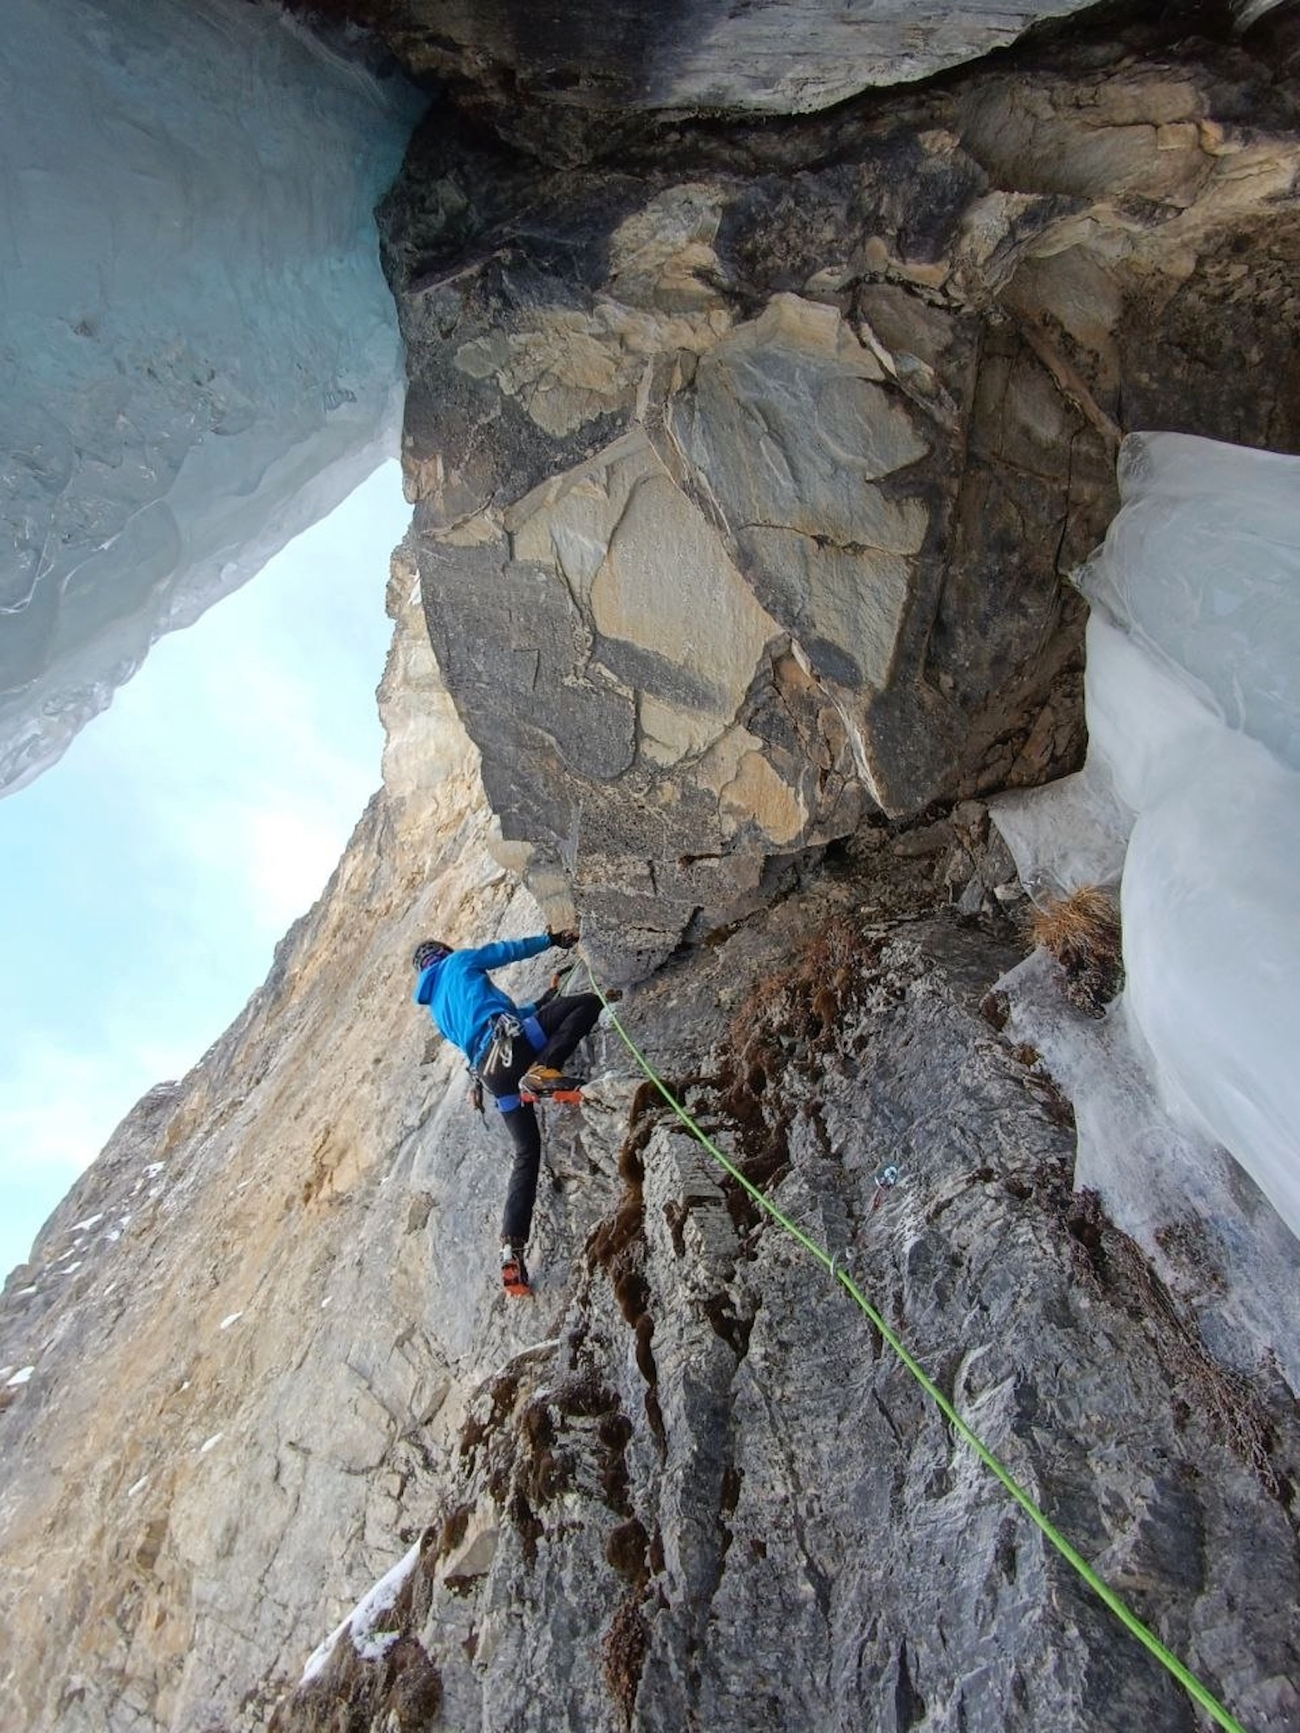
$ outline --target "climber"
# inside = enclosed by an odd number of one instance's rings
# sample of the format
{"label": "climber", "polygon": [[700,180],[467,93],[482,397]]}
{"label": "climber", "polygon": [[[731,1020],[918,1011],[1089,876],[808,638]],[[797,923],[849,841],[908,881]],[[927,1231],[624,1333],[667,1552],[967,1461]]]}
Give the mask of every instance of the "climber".
{"label": "climber", "polygon": [[489,979],[489,971],[537,955],[551,946],[567,950],[578,944],[578,932],[565,930],[458,951],[433,939],[420,942],[411,959],[419,975],[414,1002],[426,1006],[439,1031],[464,1052],[477,1082],[493,1096],[515,1149],[502,1224],[501,1274],[504,1291],[518,1298],[532,1293],[523,1256],[530,1230],[540,1164],[541,1138],[533,1098],[573,1096],[581,1081],[562,1072],[564,1063],[595,1025],[603,1006],[595,993],[560,996],[557,983],[535,1004],[517,1005]]}

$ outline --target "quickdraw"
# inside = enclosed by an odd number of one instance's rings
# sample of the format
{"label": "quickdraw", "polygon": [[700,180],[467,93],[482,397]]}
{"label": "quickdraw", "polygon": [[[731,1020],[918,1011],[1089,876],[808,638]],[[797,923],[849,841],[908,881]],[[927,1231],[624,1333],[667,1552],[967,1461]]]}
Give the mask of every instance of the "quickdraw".
{"label": "quickdraw", "polygon": [[871,1209],[873,1211],[879,1208],[886,1191],[890,1189],[899,1181],[899,1167],[892,1163],[883,1163],[874,1174],[875,1188]]}
{"label": "quickdraw", "polygon": [[519,1018],[508,1012],[500,1012],[494,1020],[492,1038],[476,1069],[480,1072],[508,1069],[514,1058],[514,1042],[525,1034],[523,1025]]}

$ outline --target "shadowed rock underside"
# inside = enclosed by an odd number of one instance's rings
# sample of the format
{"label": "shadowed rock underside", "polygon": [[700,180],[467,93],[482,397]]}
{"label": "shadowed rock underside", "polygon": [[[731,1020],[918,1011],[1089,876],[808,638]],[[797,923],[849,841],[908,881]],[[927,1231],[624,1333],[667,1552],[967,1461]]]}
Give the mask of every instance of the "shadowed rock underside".
{"label": "shadowed rock underside", "polygon": [[610,968],[631,973],[762,904],[792,865],[875,815],[912,819],[947,801],[1041,781],[1076,765],[1082,746],[1078,673],[1082,608],[1066,582],[1114,512],[1113,460],[1121,431],[1152,425],[1297,450],[1297,125],[1292,85],[1246,48],[1133,40],[1025,50],[1018,61],[956,73],[924,92],[876,96],[800,122],[644,124],[607,157],[559,168],[511,152],[435,108],[382,212],[387,268],[399,301],[410,375],[404,451],[430,635],[457,707],[482,753],[484,783],[506,839],[544,905],[571,893]]}

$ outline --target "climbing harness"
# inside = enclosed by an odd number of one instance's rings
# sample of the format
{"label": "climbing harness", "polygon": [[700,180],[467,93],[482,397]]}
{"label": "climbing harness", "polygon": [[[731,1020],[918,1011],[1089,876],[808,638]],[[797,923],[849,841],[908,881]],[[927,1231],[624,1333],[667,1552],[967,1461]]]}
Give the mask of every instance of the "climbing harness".
{"label": "climbing harness", "polygon": [[480,1054],[475,1069],[479,1074],[490,1070],[507,1069],[513,1061],[515,1043],[524,1033],[523,1023],[515,1014],[501,1011],[493,1020],[488,1045]]}
{"label": "climbing harness", "polygon": [[[470,1068],[474,1083],[471,1088],[471,1100],[476,1109],[481,1112],[485,1073],[509,1070],[515,1060],[515,1043],[521,1039],[527,1042],[532,1052],[539,1053],[545,1049],[547,1037],[540,1023],[534,1015],[519,1016],[503,1010],[493,1019],[489,1039]],[[502,1115],[514,1111],[524,1104],[535,1102],[538,1098],[535,1093],[518,1090],[510,1095],[493,1095],[494,1103]]]}
{"label": "climbing harness", "polygon": [[[829,1253],[802,1230],[732,1163],[706,1134],[660,1078],[621,1023],[587,958],[583,957],[592,986],[628,1052],[682,1124],[720,1166],[843,1287],[943,1415],[1055,1549],[1129,1631],[1226,1733],[1247,1733],[1198,1678],[1156,1636],[1087,1563],[956,1410],[848,1274],[843,1252]],[[886,1163],[878,1172],[873,1209],[898,1176],[897,1167]]]}

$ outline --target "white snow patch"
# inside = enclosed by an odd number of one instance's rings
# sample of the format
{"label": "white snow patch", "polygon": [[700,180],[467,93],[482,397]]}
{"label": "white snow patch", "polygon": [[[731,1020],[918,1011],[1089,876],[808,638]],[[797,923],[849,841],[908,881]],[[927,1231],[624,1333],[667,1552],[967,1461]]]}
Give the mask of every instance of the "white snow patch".
{"label": "white snow patch", "polygon": [[332,1302],[332,1296],[326,1295],[320,1303],[321,1310],[329,1307]]}
{"label": "white snow patch", "polygon": [[62,1273],[66,1275],[74,1273],[83,1266],[83,1260],[78,1260],[69,1264]]}
{"label": "white snow patch", "polygon": [[208,1453],[220,1440],[223,1436],[222,1431],[207,1438],[201,1445],[199,1453],[202,1454]]}
{"label": "white snow patch", "polygon": [[13,1388],[25,1385],[31,1378],[35,1370],[34,1364],[22,1368],[9,1377],[4,1387]]}
{"label": "white snow patch", "polygon": [[16,1297],[21,1297],[35,1295],[38,1291],[37,1286],[33,1284],[22,1288],[16,1291]]}
{"label": "white snow patch", "polygon": [[110,1243],[117,1243],[121,1237],[121,1229],[112,1229],[107,1231],[104,1237]]}
{"label": "white snow patch", "polygon": [[358,1653],[366,1660],[378,1660],[397,1639],[399,1633],[382,1631],[376,1628],[384,1614],[390,1611],[419,1558],[421,1543],[417,1541],[403,1558],[375,1584],[324,1642],[318,1646],[307,1662],[300,1683],[305,1686],[323,1670],[341,1639],[348,1635]]}
{"label": "white snow patch", "polygon": [[145,1475],[136,1481],[132,1486],[127,1489],[126,1496],[129,1499],[133,1498],[144,1489],[148,1482],[149,1476]]}
{"label": "white snow patch", "polygon": [[230,1314],[221,1320],[219,1328],[222,1332],[233,1326],[244,1315],[242,1310]]}
{"label": "white snow patch", "polygon": [[89,1230],[105,1218],[103,1212],[98,1212],[75,1224],[69,1231],[75,1233]]}

